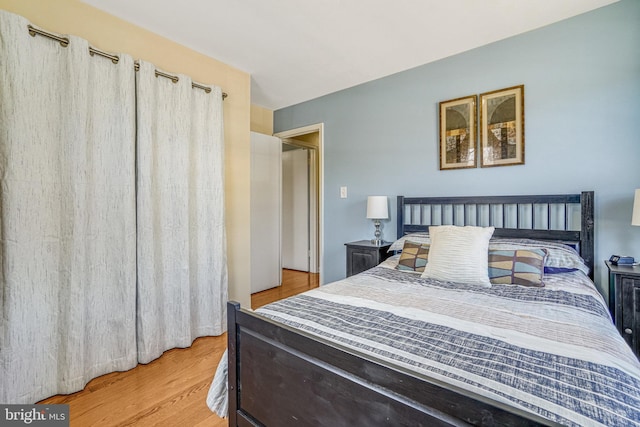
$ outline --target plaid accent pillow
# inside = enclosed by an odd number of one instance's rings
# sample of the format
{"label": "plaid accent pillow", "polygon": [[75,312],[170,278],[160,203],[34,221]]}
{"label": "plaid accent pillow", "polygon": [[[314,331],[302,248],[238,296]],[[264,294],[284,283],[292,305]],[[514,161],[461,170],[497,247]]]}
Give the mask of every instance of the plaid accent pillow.
{"label": "plaid accent pillow", "polygon": [[402,271],[406,271],[423,272],[427,263],[430,245],[428,244],[423,244],[409,241],[405,241],[403,246],[401,256],[395,269]]}
{"label": "plaid accent pillow", "polygon": [[534,249],[500,250],[490,249],[488,255],[489,278],[492,284],[511,284],[540,287],[544,286],[542,279],[544,272],[544,268],[545,260],[548,254],[547,249]]}

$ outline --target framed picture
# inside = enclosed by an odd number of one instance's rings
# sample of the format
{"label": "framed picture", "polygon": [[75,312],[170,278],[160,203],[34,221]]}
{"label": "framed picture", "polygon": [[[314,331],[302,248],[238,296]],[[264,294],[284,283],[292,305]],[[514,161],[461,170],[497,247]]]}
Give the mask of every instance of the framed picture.
{"label": "framed picture", "polygon": [[440,144],[440,170],[467,168],[474,168],[477,164],[477,152],[476,148],[477,144],[476,132],[477,126],[477,95],[441,102],[439,104]]}
{"label": "framed picture", "polygon": [[525,157],[524,144],[524,85],[522,85],[480,94],[480,130],[481,152],[481,167],[487,167],[524,164]]}

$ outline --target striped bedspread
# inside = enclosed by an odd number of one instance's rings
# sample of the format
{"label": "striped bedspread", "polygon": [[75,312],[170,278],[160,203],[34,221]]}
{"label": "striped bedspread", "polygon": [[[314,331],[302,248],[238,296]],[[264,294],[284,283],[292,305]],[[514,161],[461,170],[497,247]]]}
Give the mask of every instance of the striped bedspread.
{"label": "striped bedspread", "polygon": [[545,288],[530,288],[508,285],[496,285],[488,289],[423,279],[418,275],[380,266],[360,274],[266,306],[256,311],[266,317],[326,338],[393,363],[537,414],[561,424],[575,426],[640,426],[640,364],[611,322],[605,302],[589,280],[581,271],[545,276]]}

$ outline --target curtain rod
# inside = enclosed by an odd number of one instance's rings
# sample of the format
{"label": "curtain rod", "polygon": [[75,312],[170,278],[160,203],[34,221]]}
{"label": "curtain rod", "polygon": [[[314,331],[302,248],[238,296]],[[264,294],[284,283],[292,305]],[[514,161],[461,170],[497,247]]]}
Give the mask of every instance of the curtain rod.
{"label": "curtain rod", "polygon": [[[40,35],[58,41],[63,47],[67,47],[69,44],[69,38],[58,36],[54,34],[41,30],[30,25],[28,25],[29,34],[33,37]],[[119,61],[119,56],[107,53],[103,51],[94,48],[90,46],[89,49],[89,54],[92,56],[97,55],[111,60],[116,65]],[[156,77],[161,76],[170,79],[173,83],[177,83],[180,77],[165,73],[156,69],[155,74]],[[207,94],[211,92],[211,88],[194,82],[192,82],[192,88],[196,88],[204,90]],[[139,69],[139,64],[136,60],[134,67],[137,72]],[[222,92],[223,101],[228,95],[226,92]]]}

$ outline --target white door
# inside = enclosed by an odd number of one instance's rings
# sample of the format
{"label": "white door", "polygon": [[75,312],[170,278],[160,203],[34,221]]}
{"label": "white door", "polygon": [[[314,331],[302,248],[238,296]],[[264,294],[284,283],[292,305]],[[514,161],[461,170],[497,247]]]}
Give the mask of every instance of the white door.
{"label": "white door", "polygon": [[251,293],[257,292],[281,285],[280,233],[281,193],[281,172],[282,144],[279,138],[257,133],[251,132],[250,200],[251,222],[251,246],[250,251],[251,263]]}
{"label": "white door", "polygon": [[282,268],[309,272],[309,149],[303,148],[282,152]]}

